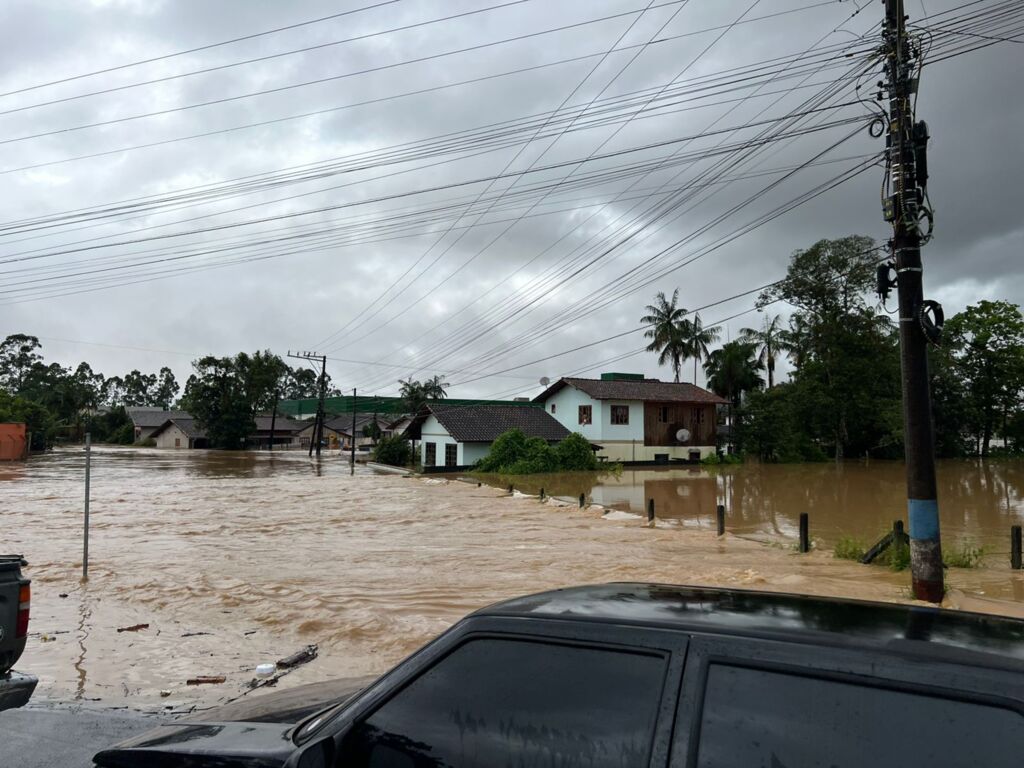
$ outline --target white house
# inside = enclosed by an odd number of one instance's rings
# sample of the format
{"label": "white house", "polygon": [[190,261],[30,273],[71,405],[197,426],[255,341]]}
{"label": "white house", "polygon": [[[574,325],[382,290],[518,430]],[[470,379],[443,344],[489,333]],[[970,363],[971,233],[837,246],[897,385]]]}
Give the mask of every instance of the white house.
{"label": "white house", "polygon": [[199,427],[194,418],[186,415],[185,417],[178,417],[167,419],[156,429],[150,435],[158,448],[209,448],[209,442],[205,430]]}
{"label": "white house", "polygon": [[441,405],[433,403],[426,406],[412,421],[403,434],[406,438],[420,441],[420,454],[422,466],[427,471],[435,467],[454,469],[467,468],[486,456],[494,440],[506,431],[517,428],[528,437],[539,437],[551,442],[561,441],[571,432],[541,408],[531,405]]}
{"label": "white house", "polygon": [[698,460],[716,451],[717,406],[726,404],[726,400],[709,391],[691,384],[664,382],[629,373],[603,373],[600,379],[563,378],[553,383],[533,401],[544,405],[544,410],[569,430],[579,432],[592,443],[600,446],[598,455],[609,460],[623,462],[667,462],[675,460]]}

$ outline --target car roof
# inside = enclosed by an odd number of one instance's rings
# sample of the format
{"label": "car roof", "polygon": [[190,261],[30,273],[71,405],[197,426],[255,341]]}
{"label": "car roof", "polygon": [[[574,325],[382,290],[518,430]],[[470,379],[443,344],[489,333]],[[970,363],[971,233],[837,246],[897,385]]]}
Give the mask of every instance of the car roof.
{"label": "car roof", "polygon": [[910,640],[989,654],[1017,662],[1024,662],[1024,620],[1014,618],[922,606],[742,590],[639,583],[615,583],[561,589],[513,599],[480,610],[475,615],[553,618],[658,627],[693,632],[772,636],[795,640],[821,641],[823,632],[843,641],[871,645]]}

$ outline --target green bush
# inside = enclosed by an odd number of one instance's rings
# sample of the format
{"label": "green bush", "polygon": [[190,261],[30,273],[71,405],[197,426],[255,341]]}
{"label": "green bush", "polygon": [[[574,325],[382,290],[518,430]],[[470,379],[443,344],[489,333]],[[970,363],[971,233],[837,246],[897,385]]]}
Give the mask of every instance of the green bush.
{"label": "green bush", "polygon": [[588,441],[580,433],[573,433],[556,445],[554,449],[559,469],[563,471],[595,471],[598,467],[598,460]]}
{"label": "green bush", "polygon": [[395,466],[407,466],[412,460],[412,449],[410,443],[401,436],[382,437],[373,450],[372,455],[374,460],[380,463]]}
{"label": "green bush", "polygon": [[702,459],[701,460],[700,464],[711,466],[718,465],[722,463],[722,461],[717,453],[711,453]]}
{"label": "green bush", "polygon": [[132,443],[133,446],[138,447],[156,447],[156,442],[154,438],[149,437],[142,440]]}
{"label": "green bush", "polygon": [[853,560],[860,561],[866,551],[866,545],[862,540],[846,535],[842,535],[834,547],[834,557],[841,559]]}
{"label": "green bush", "polygon": [[966,568],[974,568],[978,567],[985,553],[984,548],[974,546],[969,542],[962,542],[957,549],[949,550],[943,552],[943,562],[947,567]]}
{"label": "green bush", "polygon": [[598,469],[598,463],[589,443],[582,435],[574,433],[553,447],[541,438],[528,438],[518,428],[504,433],[495,440],[488,454],[477,465],[477,471],[517,475],[567,471],[592,471]]}
{"label": "green bush", "polygon": [[108,442],[123,445],[131,445],[134,441],[134,428],[133,424],[129,422],[111,432],[108,437]]}

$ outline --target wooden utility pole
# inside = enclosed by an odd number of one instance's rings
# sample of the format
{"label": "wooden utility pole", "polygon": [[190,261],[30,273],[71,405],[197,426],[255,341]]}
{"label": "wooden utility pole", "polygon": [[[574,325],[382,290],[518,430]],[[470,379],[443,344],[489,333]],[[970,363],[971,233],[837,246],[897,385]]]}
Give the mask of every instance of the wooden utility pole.
{"label": "wooden utility pole", "polygon": [[913,597],[938,604],[943,598],[944,590],[927,354],[928,341],[936,341],[941,327],[941,308],[923,299],[922,261],[920,252],[922,215],[929,214],[925,203],[927,125],[915,121],[913,103],[919,86],[914,71],[921,50],[914,50],[907,36],[903,0],[884,0],[885,12],[883,35],[889,103],[887,134],[887,169],[889,190],[884,202],[885,218],[893,224],[892,249],[899,303],[899,328],[912,581]]}
{"label": "wooden utility pole", "polygon": [[287,356],[291,358],[310,360],[319,360],[321,364],[321,370],[319,380],[318,404],[314,424],[313,434],[308,455],[312,457],[314,449],[318,458],[321,454],[321,446],[323,438],[324,418],[324,405],[326,393],[326,356],[310,352],[293,353],[289,351]]}

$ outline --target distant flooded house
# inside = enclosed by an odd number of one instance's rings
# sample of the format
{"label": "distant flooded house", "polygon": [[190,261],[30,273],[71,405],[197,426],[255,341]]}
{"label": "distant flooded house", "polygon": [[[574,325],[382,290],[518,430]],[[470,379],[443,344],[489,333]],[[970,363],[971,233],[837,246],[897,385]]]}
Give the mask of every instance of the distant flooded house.
{"label": "distant flooded house", "polygon": [[274,447],[288,448],[299,444],[299,435],[307,427],[304,423],[293,420],[279,413],[275,418],[270,415],[258,415],[254,417],[255,431],[246,439],[247,447],[261,449],[269,448],[272,438]]}
{"label": "distant flooded house", "polygon": [[[353,417],[350,413],[326,418],[323,427],[323,439],[329,448],[348,448],[353,430]],[[374,442],[373,438],[365,433],[371,424],[376,423],[383,436],[386,421],[383,417],[370,413],[357,413],[355,415],[355,426],[356,446],[368,445]],[[315,425],[313,419],[301,422],[302,428],[296,435],[301,446],[308,447],[312,441]]]}
{"label": "distant flooded house", "polygon": [[404,433],[407,438],[420,441],[420,459],[425,472],[437,467],[452,470],[468,468],[487,455],[493,442],[503,433],[517,428],[529,437],[539,437],[552,443],[558,442],[569,435],[570,431],[539,407],[508,405],[451,405],[429,404],[411,422]]}
{"label": "distant flooded house", "polygon": [[205,430],[199,426],[195,419],[186,413],[184,416],[177,416],[167,419],[148,436],[155,441],[157,448],[209,448],[209,441]]}
{"label": "distant flooded house", "polygon": [[192,418],[187,412],[181,411],[167,410],[157,407],[142,407],[132,406],[125,409],[134,426],[134,442],[140,442],[153,437],[153,433],[170,419],[181,418],[188,419]]}
{"label": "distant flooded house", "polygon": [[599,379],[565,377],[552,384],[533,401],[543,405],[545,411],[569,430],[580,433],[591,442],[600,446],[598,456],[612,461],[631,462],[669,462],[675,460],[698,460],[716,451],[717,435],[717,409],[728,401],[694,384],[665,382],[638,374],[620,373],[603,373]]}

